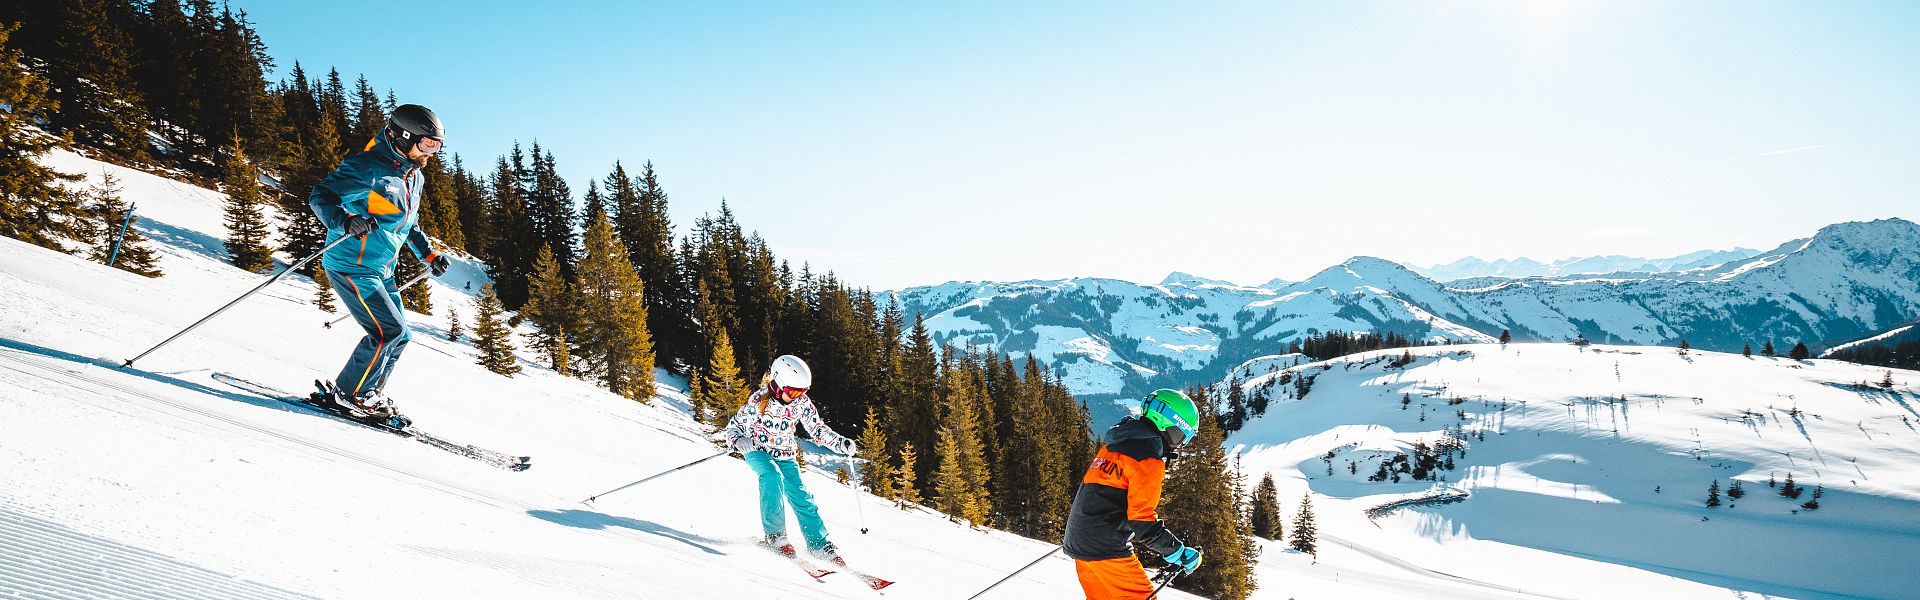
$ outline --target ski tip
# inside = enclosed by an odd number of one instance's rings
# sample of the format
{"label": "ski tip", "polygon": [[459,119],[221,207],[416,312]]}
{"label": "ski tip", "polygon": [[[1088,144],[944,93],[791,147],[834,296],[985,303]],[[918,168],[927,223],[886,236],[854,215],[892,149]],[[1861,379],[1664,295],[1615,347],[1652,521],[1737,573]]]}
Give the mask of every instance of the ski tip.
{"label": "ski tip", "polygon": [[882,590],[889,586],[891,586],[895,582],[883,580],[876,580],[869,586],[875,590]]}

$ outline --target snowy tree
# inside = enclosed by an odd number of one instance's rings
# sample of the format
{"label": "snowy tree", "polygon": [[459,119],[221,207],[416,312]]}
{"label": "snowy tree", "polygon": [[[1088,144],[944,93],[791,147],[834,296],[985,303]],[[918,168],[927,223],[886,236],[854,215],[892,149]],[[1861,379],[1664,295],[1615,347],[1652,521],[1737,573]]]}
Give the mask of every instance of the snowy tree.
{"label": "snowy tree", "polygon": [[1735,479],[1731,483],[1727,490],[1726,495],[1732,499],[1737,500],[1743,497],[1745,493],[1740,480]]}
{"label": "snowy tree", "polygon": [[449,327],[447,333],[447,340],[457,342],[461,340],[464,334],[462,323],[459,317],[458,311],[450,308],[449,311]]}
{"label": "snowy tree", "polygon": [[1293,523],[1290,543],[1290,547],[1298,551],[1316,556],[1317,533],[1314,516],[1312,510],[1310,492],[1303,495],[1300,506]]}
{"label": "snowy tree", "polygon": [[314,305],[329,314],[337,312],[335,304],[335,297],[330,280],[323,266],[316,266],[312,280],[316,288],[314,300]]}
{"label": "snowy tree", "polygon": [[872,494],[884,496],[892,489],[892,468],[887,462],[889,441],[883,424],[879,419],[875,408],[868,407],[857,444],[857,459],[861,466],[861,480]]}
{"label": "snowy tree", "polygon": [[1271,540],[1282,539],[1283,529],[1282,523],[1283,519],[1277,499],[1277,489],[1271,473],[1266,473],[1255,489],[1251,513],[1249,518],[1254,535]]}
{"label": "snowy tree", "polygon": [[1721,505],[1720,492],[1720,487],[1716,478],[1709,486],[1705,507],[1712,508],[1717,507]]}
{"label": "snowy tree", "polygon": [[90,258],[101,263],[150,278],[163,276],[157,265],[157,256],[137,228],[138,218],[131,214],[132,208],[120,198],[121,189],[116,178],[107,171],[98,183],[88,187],[83,193],[86,210],[93,215]]}
{"label": "snowy tree", "polygon": [[1803,488],[1796,486],[1793,476],[1790,472],[1786,477],[1780,489],[1779,494],[1784,497],[1795,499],[1801,496],[1803,492]]}
{"label": "snowy tree", "polygon": [[899,508],[909,510],[921,500],[918,489],[915,484],[916,457],[912,443],[908,442],[903,444],[900,454],[901,465],[897,473],[894,497]]}
{"label": "snowy tree", "polygon": [[260,206],[263,199],[255,169],[246,159],[237,138],[230,149],[223,186],[228,196],[224,216],[228,234],[225,243],[231,264],[250,272],[264,272],[272,267],[271,251],[264,245],[270,232]]}
{"label": "snowy tree", "polygon": [[482,288],[475,328],[475,346],[479,351],[477,363],[490,371],[510,377],[521,370],[514,352],[510,330],[500,318],[503,309],[492,285],[488,284]]}

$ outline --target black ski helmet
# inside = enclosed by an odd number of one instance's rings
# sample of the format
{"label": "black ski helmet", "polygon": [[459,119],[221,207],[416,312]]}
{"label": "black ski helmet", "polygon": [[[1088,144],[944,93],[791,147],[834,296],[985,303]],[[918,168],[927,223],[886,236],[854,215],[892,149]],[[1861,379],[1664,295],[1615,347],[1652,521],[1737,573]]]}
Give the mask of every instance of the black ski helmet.
{"label": "black ski helmet", "polygon": [[395,108],[386,125],[385,130],[394,147],[404,153],[411,150],[419,138],[431,138],[437,141],[445,142],[445,130],[440,120],[435,113],[426,107],[414,104],[406,104]]}

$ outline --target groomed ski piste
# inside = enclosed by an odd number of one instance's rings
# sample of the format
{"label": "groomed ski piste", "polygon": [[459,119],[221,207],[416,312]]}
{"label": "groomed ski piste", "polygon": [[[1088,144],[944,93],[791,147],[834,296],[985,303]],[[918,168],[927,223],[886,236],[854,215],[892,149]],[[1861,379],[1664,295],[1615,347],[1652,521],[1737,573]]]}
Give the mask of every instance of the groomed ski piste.
{"label": "groomed ski piste", "polygon": [[[445,340],[449,306],[473,325],[472,293],[485,282],[478,264],[463,259],[433,287],[434,315],[409,314],[415,336],[387,389],[418,427],[450,440],[534,458],[531,470],[512,472],[240,391],[210,377],[220,371],[295,392],[334,374],[361,333],[350,322],[327,330],[320,324],[336,317],[312,306],[313,287],[305,278],[291,275],[127,370],[118,365],[264,280],[223,263],[220,193],[56,151],[46,163],[96,180],[106,170],[121,181],[158,253],[165,278],[148,279],[0,237],[0,598],[687,598],[963,598],[1048,551],[1047,542],[959,526],[928,510],[904,511],[834,481],[832,456],[814,453],[807,483],[851,567],[898,583],[879,593],[845,571],[815,582],[786,560],[748,542],[759,533],[754,477],[744,462],[724,456],[586,504],[581,500],[716,452],[703,427],[689,420],[682,381],[664,376],[650,405],[631,401],[531,364],[510,380],[477,367],[470,343]],[[1066,598],[1080,595],[1070,561],[1054,557],[984,598]]]}
{"label": "groomed ski piste", "polygon": [[[926,510],[903,511],[833,481],[834,458],[814,452],[808,483],[835,538],[854,567],[899,583],[878,594],[842,572],[814,581],[785,560],[747,543],[758,531],[751,473],[734,458],[712,460],[586,504],[580,500],[714,453],[704,428],[688,419],[682,381],[663,376],[652,404],[636,403],[533,365],[510,380],[475,367],[469,343],[444,340],[449,307],[472,326],[472,292],[485,282],[478,265],[463,259],[433,287],[434,315],[409,314],[415,337],[388,389],[419,427],[447,439],[534,458],[532,469],[515,473],[239,391],[210,377],[219,371],[293,391],[334,373],[360,333],[352,326],[323,329],[306,279],[291,276],[127,370],[117,365],[262,281],[223,262],[219,193],[56,151],[47,163],[94,179],[110,171],[122,182],[168,275],[154,281],[0,237],[0,598],[965,598],[1050,549],[1045,542],[967,528]],[[1292,367],[1316,380],[1305,400],[1282,399],[1231,439],[1251,484],[1272,471],[1289,525],[1302,493],[1311,489],[1321,537],[1316,557],[1267,541],[1257,569],[1257,599],[1765,598],[1912,597],[1910,559],[1920,546],[1920,373],[1896,371],[1894,390],[1853,390],[1852,383],[1881,381],[1885,369],[1644,347],[1489,344],[1415,349],[1415,364],[1393,369],[1396,350]],[[1486,429],[1444,483],[1366,483],[1367,470],[1327,477],[1321,457],[1333,449],[1336,466],[1402,451],[1456,423]],[[1069,561],[1055,556],[982,598],[1082,598]],[[1819,511],[1801,511],[1764,482],[1791,471],[1800,485],[1824,485]],[[1740,478],[1749,496],[1714,510],[1700,507],[1709,480]],[[1372,512],[1368,509],[1443,495],[1466,499]]]}

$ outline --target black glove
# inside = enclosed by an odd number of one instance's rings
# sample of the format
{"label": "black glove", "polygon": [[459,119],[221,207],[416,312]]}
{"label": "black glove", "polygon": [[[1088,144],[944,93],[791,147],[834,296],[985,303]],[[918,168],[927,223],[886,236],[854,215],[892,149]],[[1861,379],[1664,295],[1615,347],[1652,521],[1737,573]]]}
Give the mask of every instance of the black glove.
{"label": "black glove", "polygon": [[373,230],[376,226],[375,221],[370,217],[352,214],[348,214],[342,229],[347,237],[361,237]]}
{"label": "black glove", "polygon": [[432,276],[437,278],[443,276],[450,267],[450,260],[443,255],[436,253],[432,253],[428,259],[428,266]]}

